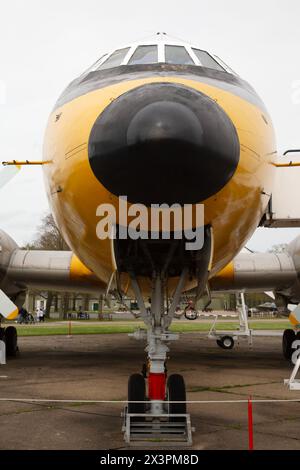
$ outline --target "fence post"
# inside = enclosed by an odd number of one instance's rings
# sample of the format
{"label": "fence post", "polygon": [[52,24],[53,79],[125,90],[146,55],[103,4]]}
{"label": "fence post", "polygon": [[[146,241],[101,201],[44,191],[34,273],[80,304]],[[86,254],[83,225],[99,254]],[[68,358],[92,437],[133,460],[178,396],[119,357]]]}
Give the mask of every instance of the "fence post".
{"label": "fence post", "polygon": [[71,338],[72,338],[72,322],[73,321],[69,320],[68,325],[68,336],[66,337]]}

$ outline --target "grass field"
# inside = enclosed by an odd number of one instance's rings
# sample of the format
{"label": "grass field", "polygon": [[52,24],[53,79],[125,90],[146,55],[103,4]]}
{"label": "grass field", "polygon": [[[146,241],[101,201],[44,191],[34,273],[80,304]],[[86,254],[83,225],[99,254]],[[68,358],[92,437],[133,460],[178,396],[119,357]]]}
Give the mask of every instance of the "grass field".
{"label": "grass field", "polygon": [[[98,334],[106,334],[127,333],[131,333],[135,331],[137,327],[146,327],[142,322],[135,321],[126,323],[125,321],[115,322],[111,323],[106,322],[94,324],[72,324],[71,335]],[[60,325],[53,325],[49,324],[43,325],[16,325],[19,336],[39,336],[62,335],[67,335],[69,331],[69,322],[60,322]],[[172,324],[171,330],[175,332],[208,332],[211,327],[211,322],[206,322],[180,321]],[[249,322],[251,328],[255,330],[282,330],[291,326],[288,320],[281,321],[271,320],[267,320],[263,321],[257,321]],[[217,324],[218,330],[234,330],[238,328],[238,323],[234,322],[221,322]]]}

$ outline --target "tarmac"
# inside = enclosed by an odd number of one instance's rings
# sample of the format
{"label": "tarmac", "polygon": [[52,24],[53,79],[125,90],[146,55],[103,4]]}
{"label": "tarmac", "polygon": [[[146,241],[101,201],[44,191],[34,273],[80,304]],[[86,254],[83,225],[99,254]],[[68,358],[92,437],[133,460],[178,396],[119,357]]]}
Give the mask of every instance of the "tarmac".
{"label": "tarmac", "polygon": [[[144,358],[144,344],[124,334],[98,335],[77,335],[70,338],[62,336],[25,337],[19,339],[20,355],[0,368],[0,399],[13,398],[24,400],[36,399],[89,400],[127,400],[127,381],[130,374],[140,371]],[[282,381],[291,375],[292,365],[282,358],[280,336],[255,336],[252,350],[244,340],[232,350],[222,350],[203,333],[181,334],[179,341],[171,344],[171,358],[168,364],[168,373],[179,373],[184,376],[187,388],[187,399],[215,401],[258,399],[300,399],[300,392],[287,390]],[[75,449],[126,449],[121,428],[122,424],[121,413],[123,404],[40,403],[0,401],[0,449]],[[195,431],[193,435],[193,449],[248,449],[248,426],[247,403],[204,403],[188,405]],[[254,439],[254,449],[300,449],[300,403],[291,402],[253,403]]]}

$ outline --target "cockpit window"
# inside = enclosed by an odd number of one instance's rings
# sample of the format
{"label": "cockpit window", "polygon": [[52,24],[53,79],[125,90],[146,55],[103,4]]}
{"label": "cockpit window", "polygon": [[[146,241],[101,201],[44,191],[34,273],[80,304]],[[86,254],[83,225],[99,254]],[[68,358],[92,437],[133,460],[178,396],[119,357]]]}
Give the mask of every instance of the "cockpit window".
{"label": "cockpit window", "polygon": [[235,72],[216,56],[208,52],[190,44],[177,39],[169,37],[164,33],[157,33],[155,36],[141,42],[137,43],[128,44],[104,55],[80,77],[86,77],[91,72],[99,71],[124,65],[138,65],[163,64],[182,65],[199,67],[203,67],[236,75]]}
{"label": "cockpit window", "polygon": [[225,71],[225,69],[215,60],[213,58],[210,54],[205,51],[193,48],[193,51],[199,60],[202,66],[205,67],[221,71]]}
{"label": "cockpit window", "polygon": [[130,48],[128,47],[129,48],[119,49],[112,53],[98,68],[98,70],[101,70],[118,66],[122,63],[124,59]]}
{"label": "cockpit window", "polygon": [[166,45],[165,48],[165,62],[168,63],[173,64],[190,65],[194,65],[194,63],[184,46]]}
{"label": "cockpit window", "polygon": [[131,58],[128,63],[129,65],[140,64],[146,64],[157,63],[158,61],[158,53],[157,46],[155,45],[144,45],[137,47],[136,51],[133,54]]}

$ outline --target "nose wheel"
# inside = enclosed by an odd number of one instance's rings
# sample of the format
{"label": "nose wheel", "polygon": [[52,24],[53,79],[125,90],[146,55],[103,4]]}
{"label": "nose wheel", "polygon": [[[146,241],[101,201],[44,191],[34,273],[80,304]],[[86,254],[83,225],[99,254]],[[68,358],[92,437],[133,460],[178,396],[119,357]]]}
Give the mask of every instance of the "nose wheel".
{"label": "nose wheel", "polygon": [[[184,379],[182,375],[177,374],[173,374],[168,378],[167,385],[167,398],[169,403],[168,406],[168,412],[170,415],[181,414],[187,414],[186,403],[186,389]],[[173,417],[172,420],[175,421],[183,421],[183,418],[179,418]]]}
{"label": "nose wheel", "polygon": [[[158,374],[150,374],[147,381],[142,374],[134,374],[129,377],[128,386],[128,405],[125,407],[123,428],[125,440],[129,446],[134,443],[154,440],[162,445],[173,445],[177,443],[181,445],[192,446],[192,430],[190,416],[187,412],[186,405],[186,389],[184,379],[180,374],[172,374],[167,381]],[[146,382],[148,382],[148,397],[146,393]]]}
{"label": "nose wheel", "polygon": [[144,377],[140,374],[134,374],[129,377],[128,386],[128,413],[137,414],[142,414],[146,412],[146,404],[145,402],[146,398],[146,392],[145,381]]}
{"label": "nose wheel", "polygon": [[185,271],[180,279],[169,310],[165,313],[163,292],[165,290],[160,275],[155,278],[151,303],[151,310],[147,310],[143,304],[136,279],[132,279],[132,285],[136,290],[136,297],[139,302],[140,310],[148,329],[139,329],[129,336],[139,339],[146,340],[147,364],[143,369],[142,374],[134,374],[130,376],[128,383],[128,404],[124,411],[124,419],[123,428],[125,440],[129,445],[138,441],[143,442],[155,439],[163,445],[174,445],[177,441],[181,445],[192,445],[192,431],[190,417],[186,409],[186,390],[183,377],[178,374],[172,374],[167,380],[166,364],[170,341],[178,340],[178,334],[171,333],[168,328],[172,320],[185,279],[186,273]]}

